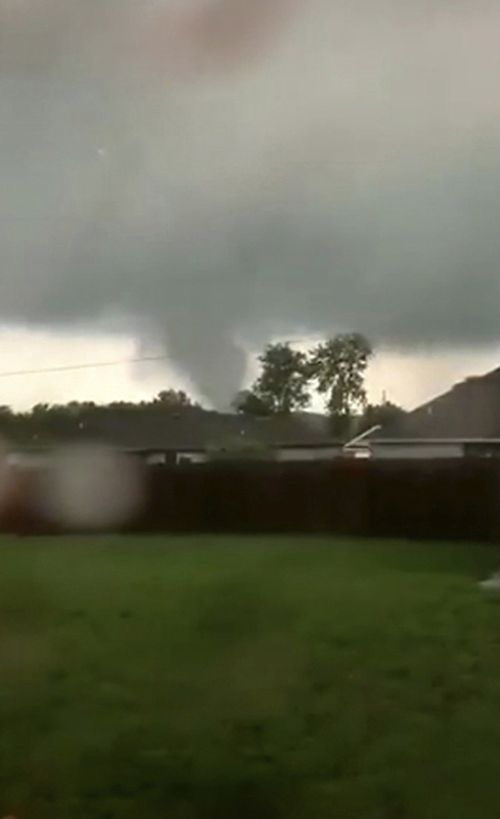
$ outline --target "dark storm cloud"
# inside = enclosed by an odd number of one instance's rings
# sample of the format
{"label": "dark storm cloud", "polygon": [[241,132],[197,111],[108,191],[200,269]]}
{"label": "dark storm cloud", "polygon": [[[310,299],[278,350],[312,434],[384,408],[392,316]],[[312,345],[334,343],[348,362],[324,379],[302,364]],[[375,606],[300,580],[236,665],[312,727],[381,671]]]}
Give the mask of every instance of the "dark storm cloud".
{"label": "dark storm cloud", "polygon": [[492,2],[460,3],[311,0],[304,11],[288,0],[255,3],[253,16],[247,3],[110,0],[0,0],[0,317],[6,320],[48,325],[128,316],[132,327],[157,336],[208,397],[224,401],[240,380],[246,362],[238,343],[254,344],[279,333],[322,333],[344,328],[358,328],[378,340],[404,347],[427,343],[445,346],[491,342],[500,338],[499,220],[500,216],[500,125],[498,105],[500,10]]}

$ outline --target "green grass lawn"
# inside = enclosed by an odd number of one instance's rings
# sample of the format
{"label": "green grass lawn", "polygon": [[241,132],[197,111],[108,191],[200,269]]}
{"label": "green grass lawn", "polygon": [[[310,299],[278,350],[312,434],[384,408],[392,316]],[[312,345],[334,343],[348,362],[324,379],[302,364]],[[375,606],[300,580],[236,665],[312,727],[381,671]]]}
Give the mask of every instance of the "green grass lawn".
{"label": "green grass lawn", "polygon": [[307,538],[111,538],[1,539],[0,549],[0,816],[11,814],[23,819],[190,819],[201,816],[216,819],[332,819],[452,819],[500,816],[500,598],[477,589],[477,580],[500,564],[500,550],[486,546],[338,541]]}

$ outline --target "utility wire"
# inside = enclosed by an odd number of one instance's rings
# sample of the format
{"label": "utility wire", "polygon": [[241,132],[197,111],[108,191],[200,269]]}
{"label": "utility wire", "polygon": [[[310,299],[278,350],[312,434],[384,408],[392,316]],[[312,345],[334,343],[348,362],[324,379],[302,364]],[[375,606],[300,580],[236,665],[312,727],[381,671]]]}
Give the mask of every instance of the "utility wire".
{"label": "utility wire", "polygon": [[167,359],[167,355],[160,355],[158,356],[149,356],[111,361],[104,361],[53,367],[7,371],[0,372],[0,378],[5,378],[32,375],[64,372],[71,371],[109,367],[148,362],[162,361]]}
{"label": "utility wire", "polygon": [[[44,374],[57,373],[82,370],[103,368],[150,362],[155,362],[168,360],[168,356],[164,354],[155,356],[148,356],[110,361],[103,361],[66,365],[54,367],[50,367],[4,371],[0,371],[0,378],[5,378]],[[307,343],[307,339],[292,339],[283,343],[294,344]]]}

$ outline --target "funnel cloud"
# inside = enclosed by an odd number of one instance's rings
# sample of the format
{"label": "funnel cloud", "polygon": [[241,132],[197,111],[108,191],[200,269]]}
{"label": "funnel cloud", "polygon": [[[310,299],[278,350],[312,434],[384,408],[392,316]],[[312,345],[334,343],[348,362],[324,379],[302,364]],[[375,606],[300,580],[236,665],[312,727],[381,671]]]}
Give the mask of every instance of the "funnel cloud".
{"label": "funnel cloud", "polygon": [[279,334],[321,334],[353,328],[398,349],[484,345],[500,340],[500,121],[498,104],[500,8],[487,0],[466,2],[338,0],[188,0],[0,0],[0,321],[47,327],[125,322],[141,344],[153,336],[206,397],[223,406],[236,391],[246,370],[246,351]]}

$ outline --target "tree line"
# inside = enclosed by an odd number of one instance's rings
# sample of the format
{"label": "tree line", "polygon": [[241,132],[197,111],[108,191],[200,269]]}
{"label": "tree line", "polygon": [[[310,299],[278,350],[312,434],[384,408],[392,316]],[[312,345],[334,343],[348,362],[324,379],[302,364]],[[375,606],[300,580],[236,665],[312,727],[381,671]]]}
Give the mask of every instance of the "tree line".
{"label": "tree line", "polygon": [[149,412],[170,413],[196,409],[201,410],[200,405],[194,402],[188,394],[181,390],[165,389],[151,400],[138,402],[118,401],[103,405],[90,401],[72,401],[65,404],[38,403],[28,411],[16,412],[6,405],[0,406],[0,434],[14,442],[28,444],[46,443],[64,437],[70,438],[79,434],[93,418],[122,412],[133,413]]}

